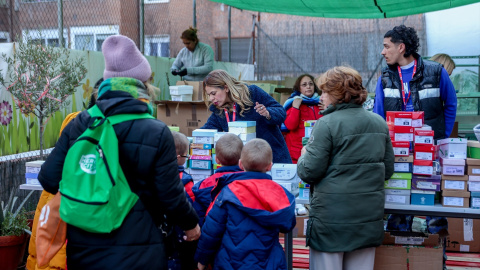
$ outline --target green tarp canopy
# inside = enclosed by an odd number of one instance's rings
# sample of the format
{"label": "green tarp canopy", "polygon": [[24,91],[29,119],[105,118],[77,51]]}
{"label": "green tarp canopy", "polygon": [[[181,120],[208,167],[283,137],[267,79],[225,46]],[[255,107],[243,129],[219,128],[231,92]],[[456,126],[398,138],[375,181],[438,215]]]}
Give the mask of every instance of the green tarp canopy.
{"label": "green tarp canopy", "polygon": [[304,16],[335,18],[370,19],[379,18],[389,18],[423,13],[447,9],[479,2],[478,0],[452,0],[448,1],[444,0],[211,0],[211,1],[225,4],[243,10]]}

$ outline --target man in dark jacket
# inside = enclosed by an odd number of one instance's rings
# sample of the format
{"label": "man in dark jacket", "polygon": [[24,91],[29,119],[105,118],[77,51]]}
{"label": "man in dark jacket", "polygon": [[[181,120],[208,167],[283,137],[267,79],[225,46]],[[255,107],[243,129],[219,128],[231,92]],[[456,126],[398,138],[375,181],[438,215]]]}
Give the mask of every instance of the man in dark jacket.
{"label": "man in dark jacket", "polygon": [[387,65],[382,71],[382,75],[378,80],[374,107],[373,111],[385,118],[386,111],[424,111],[425,117],[425,124],[431,126],[434,131],[435,140],[448,138],[452,131],[456,115],[457,100],[454,87],[446,70],[438,63],[422,59],[418,53],[419,39],[416,32],[413,28],[402,25],[395,27],[386,33],[384,37],[382,54],[385,58]]}
{"label": "man in dark jacket", "polygon": [[[158,227],[163,221],[164,215],[168,215],[168,220],[176,224],[185,231],[188,241],[198,240],[200,233],[197,214],[187,200],[183,186],[179,178],[174,141],[171,133],[164,123],[155,119],[140,119],[120,123],[114,126],[119,144],[119,162],[132,191],[140,198],[130,211],[119,228],[109,233],[100,234],[88,232],[72,225],[67,227],[67,264],[69,269],[167,269],[167,263],[163,236]],[[107,38],[101,47],[105,57],[104,81],[100,86],[98,96],[97,105],[106,117],[119,114],[132,114],[153,113],[149,100],[151,92],[145,84],[152,72],[146,59],[138,50],[133,41],[126,37],[117,35]],[[62,176],[64,161],[68,151],[75,141],[93,122],[87,111],[83,111],[66,126],[53,151],[43,165],[38,179],[45,190],[53,194],[57,193]]]}

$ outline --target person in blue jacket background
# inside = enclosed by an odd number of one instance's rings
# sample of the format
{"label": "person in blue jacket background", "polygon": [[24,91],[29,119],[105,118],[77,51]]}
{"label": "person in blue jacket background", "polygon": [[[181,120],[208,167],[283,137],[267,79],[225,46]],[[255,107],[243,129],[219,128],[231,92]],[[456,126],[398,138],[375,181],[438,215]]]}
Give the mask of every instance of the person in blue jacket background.
{"label": "person in blue jacket background", "polygon": [[223,70],[214,70],[207,75],[203,82],[204,90],[203,94],[206,106],[213,112],[203,127],[203,129],[216,129],[221,132],[228,132],[228,122],[233,121],[256,121],[256,137],[266,140],[270,145],[273,150],[273,163],[292,163],[290,155],[285,141],[280,129],[281,124],[286,120],[286,112],[283,106],[281,105],[267,93],[257,86],[253,85],[248,85],[236,79]]}
{"label": "person in blue jacket background", "polygon": [[386,111],[424,111],[425,123],[433,128],[435,140],[448,138],[452,131],[456,117],[457,101],[456,92],[447,72],[441,64],[423,59],[417,52],[419,47],[419,39],[414,28],[403,25],[395,27],[386,33],[384,37],[382,54],[388,66],[382,69],[382,76],[378,79],[374,107],[373,111],[385,118]]}
{"label": "person in blue jacket background", "polygon": [[222,176],[212,191],[212,198],[215,198],[207,213],[195,256],[199,270],[203,270],[207,264],[213,263],[213,269],[259,269],[276,270],[287,269],[285,254],[279,242],[279,232],[285,233],[293,229],[296,223],[295,214],[295,199],[293,195],[274,181],[266,172],[272,168],[272,149],[264,139],[253,139],[246,144],[242,151],[239,166],[246,171]]}

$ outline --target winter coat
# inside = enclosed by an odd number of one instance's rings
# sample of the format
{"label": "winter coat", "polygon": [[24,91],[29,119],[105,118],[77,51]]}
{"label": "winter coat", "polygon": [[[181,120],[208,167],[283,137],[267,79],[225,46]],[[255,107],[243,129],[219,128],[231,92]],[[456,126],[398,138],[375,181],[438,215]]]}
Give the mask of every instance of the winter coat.
{"label": "winter coat", "polygon": [[212,189],[217,185],[217,179],[226,174],[234,173],[239,172],[243,172],[243,170],[237,165],[233,166],[223,166],[217,169],[215,173],[207,178],[198,182],[193,186],[192,191],[195,196],[196,200],[196,205],[195,209],[197,210],[197,214],[200,220],[199,223],[201,227],[203,224],[207,210],[213,200],[211,193]]}
{"label": "winter coat", "polygon": [[383,226],[384,204],[385,199],[384,186],[384,181],[390,178],[393,173],[394,163],[394,155],[387,125],[383,118],[376,114],[367,111],[360,105],[349,103],[344,104],[331,105],[323,112],[324,116],[318,120],[313,129],[312,134],[306,148],[306,153],[299,158],[297,166],[297,172],[300,178],[313,186],[310,199],[310,206],[309,219],[307,223],[307,245],[319,252],[348,252],[363,248],[379,246],[382,242],[384,233]]}
{"label": "winter coat", "polygon": [[195,259],[204,265],[213,262],[213,269],[233,269],[238,270],[245,269],[252,270],[256,269],[269,270],[287,269],[284,251],[279,242],[279,232],[289,232],[295,225],[295,200],[293,195],[278,184],[274,182],[268,174],[256,172],[243,172],[225,175],[219,179],[217,186],[212,192],[212,196],[218,194],[206,218],[196,252]]}
{"label": "winter coat", "polygon": [[[255,111],[254,106],[250,107],[248,111],[244,111],[244,115],[240,116],[240,106],[237,106],[236,119],[238,121],[256,121],[256,137],[266,140],[271,146],[273,153],[273,163],[291,163],[290,155],[284,139],[279,127],[285,120],[286,114],[285,109],[274,99],[267,93],[257,86],[253,85],[249,85],[248,88],[250,92],[250,99],[254,104],[258,103],[263,104],[270,114],[271,118],[270,121]],[[228,132],[228,123],[225,117],[224,111],[219,109],[213,105],[209,108],[212,113],[203,127],[203,129],[216,129],[221,132]],[[229,113],[229,121],[232,121],[233,113]]]}
{"label": "winter coat", "polygon": [[[164,123],[155,119],[141,119],[120,123],[114,126],[119,142],[119,150],[120,164],[132,191],[140,198],[126,217],[121,227],[107,234],[99,234],[86,232],[72,225],[68,225],[67,232],[67,264],[69,270],[82,269],[165,269],[167,262],[164,245],[164,239],[158,227],[162,222],[165,214],[175,224],[186,230],[192,229],[196,226],[198,219],[194,210],[186,198],[184,189],[179,177],[176,155],[173,138],[169,130]],[[43,165],[38,178],[44,189],[48,192],[55,194],[59,188],[59,183],[62,177],[63,164],[68,150],[87,127],[92,120],[87,111],[83,111],[65,128],[54,149]],[[97,104],[105,116],[127,113],[146,113],[148,109],[147,104],[133,98],[131,94],[123,91],[108,91],[99,97]]]}
{"label": "winter coat", "polygon": [[303,146],[302,142],[302,138],[305,137],[305,129],[304,122],[310,120],[316,120],[323,116],[320,114],[320,108],[317,106],[309,106],[302,103],[298,109],[292,107],[287,110],[287,116],[284,125],[288,128],[289,132],[284,135],[285,139],[290,155],[292,159],[293,163],[297,163],[301,150]]}

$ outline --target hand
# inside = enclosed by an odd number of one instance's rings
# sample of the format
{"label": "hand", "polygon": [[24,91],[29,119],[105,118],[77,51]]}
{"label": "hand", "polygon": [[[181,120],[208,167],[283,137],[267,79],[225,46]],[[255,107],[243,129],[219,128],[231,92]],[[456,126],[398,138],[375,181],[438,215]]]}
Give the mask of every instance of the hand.
{"label": "hand", "polygon": [[306,151],[306,149],[304,145],[301,150],[301,155],[304,155]]}
{"label": "hand", "polygon": [[254,108],[256,111],[258,113],[263,116],[267,118],[268,121],[271,117],[269,112],[266,107],[262,104],[259,104],[257,101],[256,104]]}
{"label": "hand", "polygon": [[189,241],[195,241],[199,239],[201,234],[201,231],[199,226],[197,223],[196,227],[190,230],[185,231],[185,233],[184,240]]}
{"label": "hand", "polygon": [[176,70],[172,70],[171,73],[172,75],[177,76],[178,75],[178,71]]}
{"label": "hand", "polygon": [[302,99],[298,98],[297,98],[293,100],[292,106],[297,109],[299,109],[300,106],[302,102]]}
{"label": "hand", "polygon": [[205,269],[205,265],[204,265],[199,262],[197,265],[198,270],[204,270]]}
{"label": "hand", "polygon": [[324,110],[325,108],[323,103],[319,103],[318,106],[320,110]]}
{"label": "hand", "polygon": [[186,68],[181,70],[177,73],[178,75],[183,77],[183,76],[187,75],[187,69]]}

